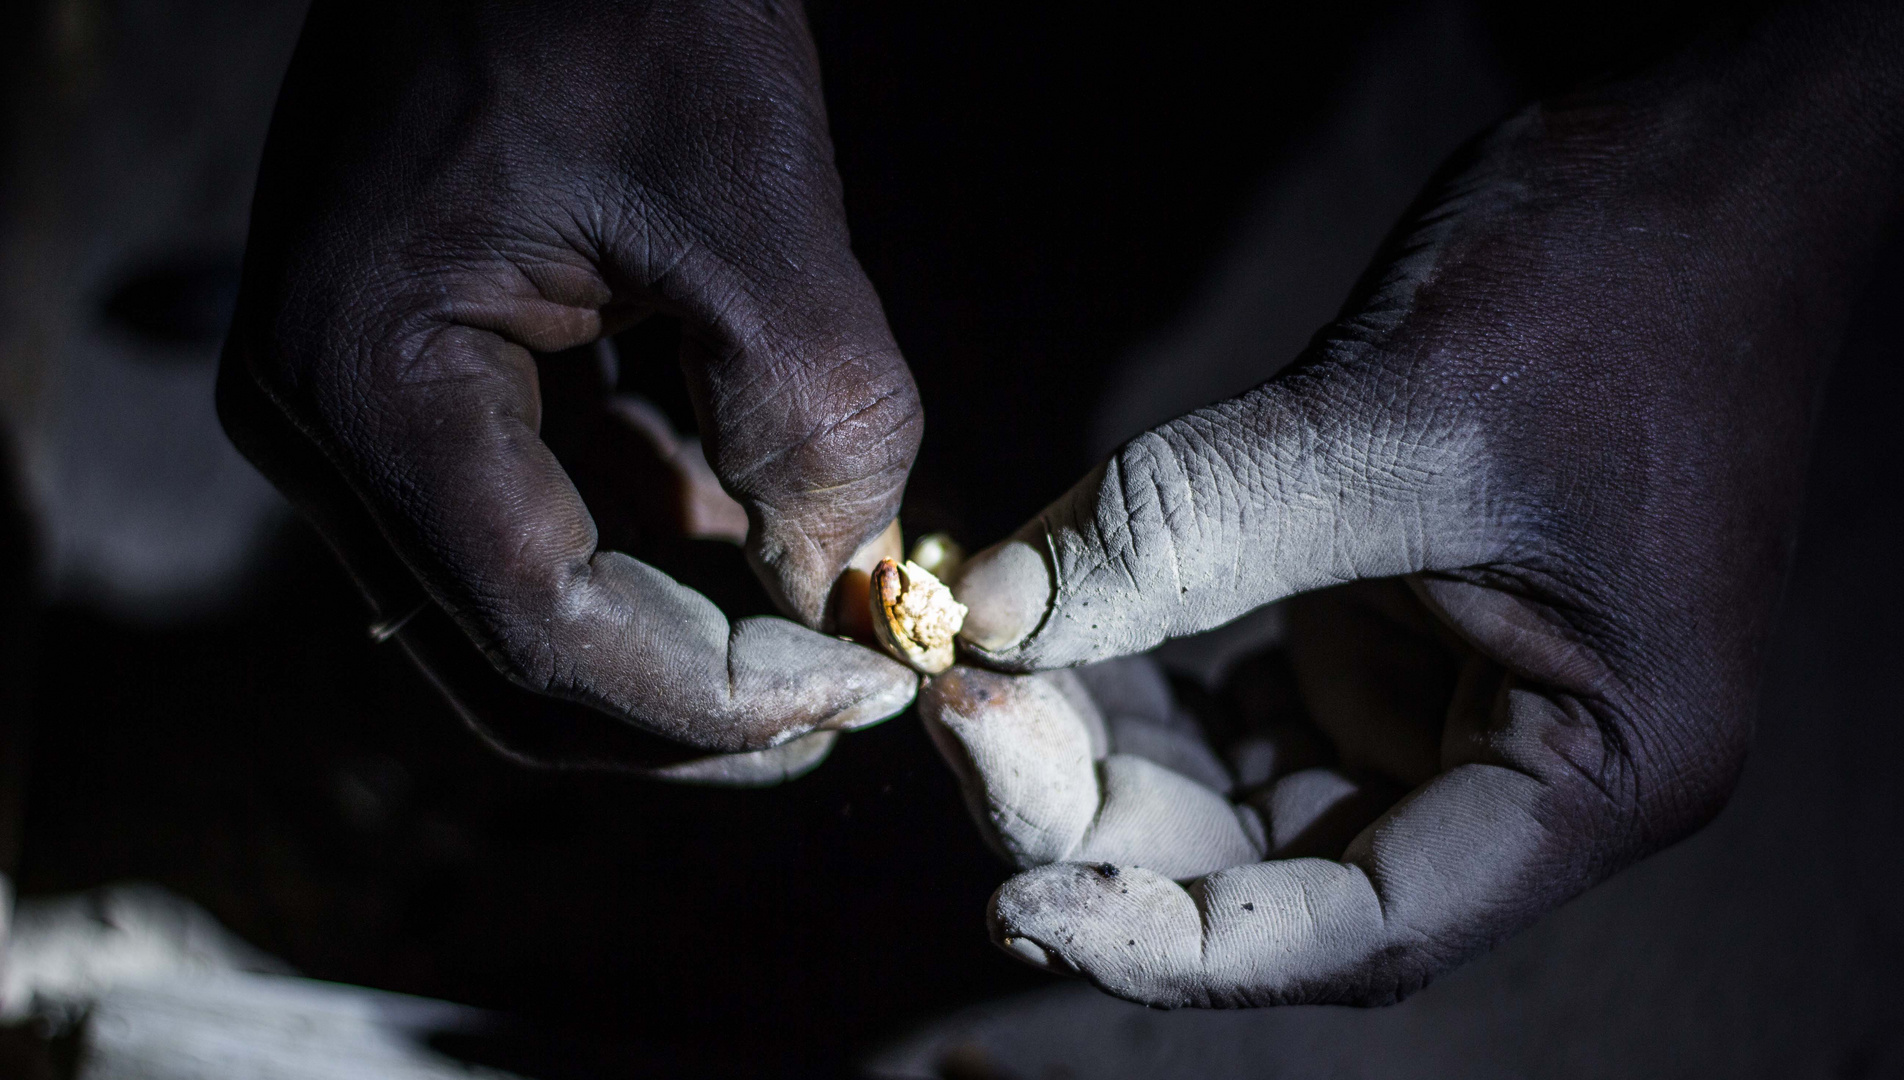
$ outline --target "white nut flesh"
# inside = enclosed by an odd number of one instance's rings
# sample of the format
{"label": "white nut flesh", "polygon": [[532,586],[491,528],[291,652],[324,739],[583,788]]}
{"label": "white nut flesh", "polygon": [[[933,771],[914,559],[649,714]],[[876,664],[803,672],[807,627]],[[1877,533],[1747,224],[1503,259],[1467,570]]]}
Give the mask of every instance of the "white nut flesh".
{"label": "white nut flesh", "polygon": [[924,674],[937,674],[952,666],[955,654],[955,638],[968,611],[935,576],[911,560],[902,565],[886,558],[873,570],[871,586],[872,621],[877,638],[892,655]]}

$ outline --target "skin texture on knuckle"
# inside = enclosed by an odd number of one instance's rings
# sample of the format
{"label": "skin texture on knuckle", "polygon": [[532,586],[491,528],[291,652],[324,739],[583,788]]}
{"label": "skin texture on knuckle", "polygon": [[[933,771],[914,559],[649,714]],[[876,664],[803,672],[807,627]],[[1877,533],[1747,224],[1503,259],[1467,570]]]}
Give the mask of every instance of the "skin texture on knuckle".
{"label": "skin texture on knuckle", "polygon": [[1401,392],[1395,377],[1365,357],[1350,371],[1300,371],[1231,400],[1199,410],[1135,439],[1043,513],[1019,538],[1047,549],[1056,592],[1044,624],[1027,640],[986,660],[1016,670],[1073,665],[1144,650],[1168,638],[1204,630],[1293,593],[1363,577],[1401,574],[1427,565],[1456,565],[1492,552],[1494,540],[1486,528],[1487,483],[1472,439],[1456,431],[1430,430],[1431,411],[1389,420],[1390,396]]}
{"label": "skin texture on knuckle", "polygon": [[1012,660],[1036,667],[1066,666],[1141,651],[1201,619],[1223,619],[1209,608],[1245,610],[1258,583],[1243,578],[1240,562],[1227,575],[1211,571],[1208,549],[1242,544],[1246,527],[1244,502],[1230,497],[1223,479],[1208,476],[1219,463],[1197,461],[1164,434],[1140,436],[1041,516],[1040,521],[1056,588],[1046,623]]}
{"label": "skin texture on knuckle", "polygon": [[855,265],[848,272],[787,285],[780,294],[727,302],[711,316],[716,336],[696,345],[685,364],[690,394],[700,415],[708,460],[725,488],[747,508],[750,517],[749,558],[763,574],[783,610],[811,626],[820,625],[832,583],[849,559],[894,519],[923,434],[923,415],[914,381],[887,329],[876,298]]}
{"label": "skin texture on knuckle", "polygon": [[719,442],[709,446],[714,466],[732,488],[766,503],[845,494],[860,500],[884,502],[897,496],[923,434],[923,414],[911,374],[893,352],[865,356],[830,357],[822,354],[784,365],[774,386],[724,387],[710,410],[720,425]]}
{"label": "skin texture on knuckle", "polygon": [[[747,506],[754,525],[749,534],[749,557],[771,575],[786,610],[811,625],[818,625],[835,578],[851,557],[884,529],[897,513],[906,478],[923,434],[923,416],[913,378],[894,354],[789,372],[784,383],[770,389],[755,386],[720,402],[714,413],[750,416],[752,423],[718,423],[709,444],[710,457],[725,485]],[[770,394],[779,399],[777,406],[758,399]]]}

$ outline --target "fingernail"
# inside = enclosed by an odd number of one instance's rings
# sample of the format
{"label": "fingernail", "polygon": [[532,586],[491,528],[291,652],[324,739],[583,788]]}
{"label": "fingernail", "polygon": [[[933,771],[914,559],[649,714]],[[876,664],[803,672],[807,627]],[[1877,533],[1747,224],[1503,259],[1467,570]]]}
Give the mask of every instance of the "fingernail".
{"label": "fingernail", "polygon": [[1075,975],[1078,971],[1059,955],[1051,952],[1030,938],[1006,936],[999,941],[1000,947],[1017,959],[1029,965],[1054,974],[1065,975]]}
{"label": "fingernail", "polygon": [[988,652],[1004,652],[1019,645],[1042,624],[1052,599],[1052,580],[1043,552],[1023,540],[1011,540],[976,555],[966,562],[953,589],[955,597],[969,609],[959,637],[969,644]]}
{"label": "fingernail", "polygon": [[894,520],[888,527],[854,554],[835,582],[828,603],[829,617],[825,623],[832,631],[863,643],[872,643],[874,639],[869,607],[869,572],[884,558],[899,558],[903,556],[902,536],[898,521]]}
{"label": "fingernail", "polygon": [[908,671],[907,678],[889,689],[863,699],[833,715],[817,726],[824,730],[851,731],[871,726],[899,714],[912,702],[920,687],[920,678]]}
{"label": "fingernail", "polygon": [[1050,955],[1043,947],[1027,938],[1015,937],[1007,937],[1001,943],[1003,949],[1029,965],[1053,971]]}
{"label": "fingernail", "polygon": [[705,786],[734,787],[767,787],[789,781],[810,772],[825,760],[838,737],[837,732],[821,730],[765,750],[730,754],[717,754],[651,770],[649,775],[662,780]]}

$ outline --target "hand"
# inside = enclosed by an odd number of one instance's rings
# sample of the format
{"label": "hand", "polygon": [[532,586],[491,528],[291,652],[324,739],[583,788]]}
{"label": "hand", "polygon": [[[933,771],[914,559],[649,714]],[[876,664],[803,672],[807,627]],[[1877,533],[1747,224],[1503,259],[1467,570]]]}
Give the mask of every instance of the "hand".
{"label": "hand", "polygon": [[[922,427],[915,387],[848,243],[812,48],[797,4],[375,4],[321,0],[312,11],[279,102],[262,169],[240,301],[221,376],[220,411],[234,439],[321,529],[396,635],[478,726],[526,758],[664,769],[731,781],[770,780],[815,761],[827,738],[736,762],[678,766],[690,752],[762,752],[810,732],[853,729],[897,713],[913,697],[915,677],[890,658],[832,637],[834,594],[846,570],[896,546],[890,527]],[[683,322],[681,361],[714,473],[747,512],[749,561],[788,617],[730,620],[712,603],[649,566],[602,546],[592,511],[542,438],[549,365],[657,311]]]}
{"label": "hand", "polygon": [[1020,957],[1158,1006],[1393,1001],[1620,868],[1694,830],[1722,807],[1748,746],[1760,662],[1797,516],[1813,397],[1872,248],[1899,205],[1904,38],[1894,9],[1844,4],[1782,14],[1730,49],[1711,48],[1658,74],[1525,111],[1472,145],[1434,183],[1335,322],[1287,375],[1138,437],[1009,540],[973,558],[953,588],[967,606],[967,655],[1002,671],[1040,672],[1127,656],[1290,596],[1290,659],[1303,710],[1230,710],[1216,753],[1143,660],[1026,677],[957,667],[922,693],[921,709],[989,836],[1024,872],[1000,887],[990,913],[993,938]]}

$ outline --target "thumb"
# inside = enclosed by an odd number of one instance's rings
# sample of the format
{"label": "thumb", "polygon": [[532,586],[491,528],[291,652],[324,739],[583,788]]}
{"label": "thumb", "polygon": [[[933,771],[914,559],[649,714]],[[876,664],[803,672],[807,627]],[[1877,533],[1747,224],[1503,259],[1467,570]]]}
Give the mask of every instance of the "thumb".
{"label": "thumb", "polygon": [[1494,547],[1480,441],[1461,421],[1460,410],[1422,405],[1449,396],[1422,392],[1406,358],[1377,356],[1374,347],[1339,343],[1320,345],[1314,362],[1236,398],[1195,411],[1132,440],[1006,541],[971,558],[952,588],[969,610],[961,637],[975,655],[1004,670],[1026,671],[1081,664],[1146,650],[1169,638],[1210,629],[1287,595],[1357,579],[1465,566],[1486,561]]}

